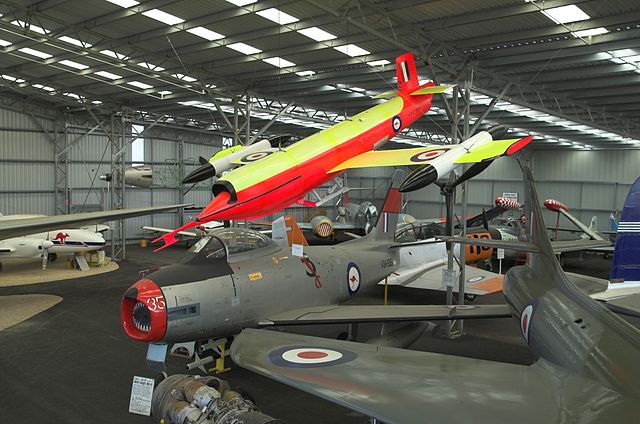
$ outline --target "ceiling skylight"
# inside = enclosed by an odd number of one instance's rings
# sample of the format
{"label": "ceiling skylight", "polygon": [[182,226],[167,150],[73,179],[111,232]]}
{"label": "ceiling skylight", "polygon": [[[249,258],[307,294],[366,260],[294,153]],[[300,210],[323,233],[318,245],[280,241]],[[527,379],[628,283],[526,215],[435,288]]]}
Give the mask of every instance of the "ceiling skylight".
{"label": "ceiling skylight", "polygon": [[76,62],[69,60],[63,60],[59,62],[59,63],[63,65],[77,69],[82,70],[89,68],[89,66]]}
{"label": "ceiling skylight", "polygon": [[602,27],[598,27],[598,28],[583,30],[573,32],[573,36],[574,35],[578,37],[586,37],[604,34],[609,32],[606,28]]}
{"label": "ceiling skylight", "polygon": [[26,47],[18,50],[24,53],[44,59],[47,59],[52,57],[52,55],[44,52]]}
{"label": "ceiling skylight", "polygon": [[104,49],[106,50],[101,50],[100,53],[113,58],[120,60],[127,60],[130,58],[129,57],[111,50],[110,50]]}
{"label": "ceiling skylight", "polygon": [[365,55],[370,54],[370,52],[354,44],[349,44],[341,46],[335,47],[334,48],[334,49],[342,53],[352,57],[362,56]]}
{"label": "ceiling skylight", "polygon": [[387,65],[391,63],[389,60],[383,59],[381,60],[374,61],[370,62],[367,62],[368,65],[374,67]]}
{"label": "ceiling skylight", "polygon": [[263,17],[281,25],[284,25],[299,21],[299,19],[275,8],[271,8],[262,10],[255,13]]}
{"label": "ceiling skylight", "polygon": [[336,36],[332,34],[317,27],[311,27],[304,29],[298,30],[297,32],[307,37],[319,42],[324,41],[331,40],[336,38]]}
{"label": "ceiling skylight", "polygon": [[23,21],[19,20],[15,20],[10,23],[12,24],[31,31],[39,33],[44,35],[50,32],[50,31],[38,26],[31,24],[29,24]]}
{"label": "ceiling skylight", "polygon": [[237,6],[243,6],[257,2],[257,0],[225,0]]}
{"label": "ceiling skylight", "polygon": [[63,36],[58,38],[59,40],[81,47],[88,47],[86,48],[92,47],[92,44],[87,43],[71,37],[65,36]]}
{"label": "ceiling skylight", "polygon": [[137,65],[147,69],[156,71],[160,72],[166,70],[163,67],[146,62],[139,62],[141,63],[137,63]]}
{"label": "ceiling skylight", "polygon": [[237,51],[246,55],[256,54],[261,52],[261,50],[244,43],[235,43],[233,44],[227,45],[227,47]]}
{"label": "ceiling skylight", "polygon": [[117,5],[124,8],[129,8],[135,6],[139,4],[139,2],[135,0],[105,0],[109,2]]}
{"label": "ceiling skylight", "polygon": [[216,32],[203,27],[197,27],[186,30],[190,33],[205,39],[209,41],[212,41],[224,38],[224,35],[220,34]]}
{"label": "ceiling skylight", "polygon": [[11,45],[12,45],[12,43],[8,41],[1,39],[0,40],[0,46],[5,47]]}
{"label": "ceiling skylight", "polygon": [[312,70],[304,70],[306,71],[302,71],[296,72],[296,74],[302,77],[314,75],[316,72]]}
{"label": "ceiling skylight", "polygon": [[272,58],[263,59],[263,61],[277,67],[282,68],[295,66],[295,63],[289,61],[285,59],[278,57],[270,57]]}
{"label": "ceiling skylight", "polygon": [[544,14],[558,24],[561,24],[586,20],[591,18],[581,9],[575,5],[569,5],[542,10],[543,15]]}
{"label": "ceiling skylight", "polygon": [[197,79],[180,73],[170,75],[178,79],[188,82],[193,82],[197,81]]}
{"label": "ceiling skylight", "polygon": [[103,77],[108,79],[115,80],[120,79],[123,77],[122,76],[105,71],[97,71],[99,72],[95,72],[95,74]]}
{"label": "ceiling skylight", "polygon": [[184,22],[184,19],[178,17],[165,12],[158,9],[152,9],[141,13],[143,15],[169,25],[175,25]]}
{"label": "ceiling skylight", "polygon": [[142,82],[136,81],[127,82],[128,86],[129,85],[143,89],[148,89],[153,88],[153,86]]}

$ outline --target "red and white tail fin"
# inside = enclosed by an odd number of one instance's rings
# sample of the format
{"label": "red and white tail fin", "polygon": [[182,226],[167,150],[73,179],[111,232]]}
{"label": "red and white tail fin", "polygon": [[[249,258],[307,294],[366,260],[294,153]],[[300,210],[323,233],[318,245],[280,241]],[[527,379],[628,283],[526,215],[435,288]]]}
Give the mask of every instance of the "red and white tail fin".
{"label": "red and white tail fin", "polygon": [[403,92],[412,92],[419,88],[419,82],[413,53],[409,52],[396,58],[396,71],[397,75],[398,91]]}

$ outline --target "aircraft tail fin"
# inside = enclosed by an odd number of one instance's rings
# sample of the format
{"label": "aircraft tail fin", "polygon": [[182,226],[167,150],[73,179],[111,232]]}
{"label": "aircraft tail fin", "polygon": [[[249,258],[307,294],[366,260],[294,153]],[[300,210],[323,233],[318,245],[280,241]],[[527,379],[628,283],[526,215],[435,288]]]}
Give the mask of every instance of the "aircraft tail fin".
{"label": "aircraft tail fin", "polygon": [[308,246],[308,242],[305,238],[294,217],[287,215],[274,220],[272,224],[272,238],[276,244],[283,246],[290,246],[293,244],[299,244],[304,246]]}
{"label": "aircraft tail fin", "polygon": [[620,218],[617,229],[617,233],[610,277],[612,282],[619,282],[640,281],[640,265],[638,261],[640,254],[640,178],[638,178],[631,187],[625,202]]}
{"label": "aircraft tail fin", "polygon": [[419,82],[413,53],[409,52],[399,56],[396,59],[396,69],[398,88],[398,92],[413,92],[419,88]]}
{"label": "aircraft tail fin", "polygon": [[390,243],[394,241],[396,231],[401,208],[402,198],[402,194],[399,190],[399,186],[404,179],[406,172],[397,169],[392,176],[392,182],[386,196],[382,209],[375,225],[370,234],[374,240],[388,240]]}

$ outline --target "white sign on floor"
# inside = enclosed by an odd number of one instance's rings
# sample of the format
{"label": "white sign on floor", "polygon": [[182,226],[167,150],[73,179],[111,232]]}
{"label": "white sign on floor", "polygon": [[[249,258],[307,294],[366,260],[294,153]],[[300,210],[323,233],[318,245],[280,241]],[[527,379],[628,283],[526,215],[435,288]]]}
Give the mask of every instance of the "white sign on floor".
{"label": "white sign on floor", "polygon": [[129,408],[129,412],[136,414],[150,416],[151,412],[151,403],[155,381],[149,378],[137,376],[133,376],[133,380]]}

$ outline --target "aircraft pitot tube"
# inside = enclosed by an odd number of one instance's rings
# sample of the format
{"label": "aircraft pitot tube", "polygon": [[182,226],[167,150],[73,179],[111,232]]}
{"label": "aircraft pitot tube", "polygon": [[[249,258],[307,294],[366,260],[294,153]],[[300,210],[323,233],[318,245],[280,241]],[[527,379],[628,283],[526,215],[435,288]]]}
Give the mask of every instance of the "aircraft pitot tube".
{"label": "aircraft pitot tube", "polygon": [[261,412],[252,401],[244,398],[242,394],[230,389],[228,382],[214,377],[204,377],[188,375],[172,375],[160,382],[154,391],[152,401],[152,413],[155,419],[166,424],[212,424],[233,423],[256,424],[276,424],[282,422]]}

